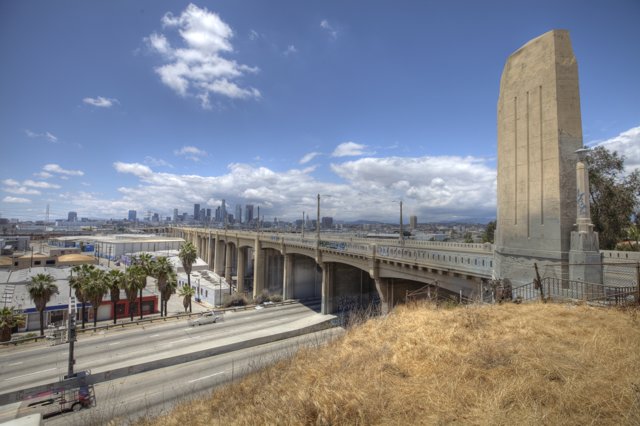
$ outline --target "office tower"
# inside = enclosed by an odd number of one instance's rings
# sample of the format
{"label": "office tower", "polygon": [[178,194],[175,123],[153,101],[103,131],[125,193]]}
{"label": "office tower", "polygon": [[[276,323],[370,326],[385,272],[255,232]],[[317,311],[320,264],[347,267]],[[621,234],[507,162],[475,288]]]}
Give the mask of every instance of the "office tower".
{"label": "office tower", "polygon": [[206,211],[203,207],[200,211],[198,218],[199,218],[199,221],[204,221],[206,218]]}
{"label": "office tower", "polygon": [[410,229],[413,230],[417,228],[417,216],[413,215],[411,215],[409,219],[410,219]]}
{"label": "office tower", "polygon": [[178,210],[177,208],[173,210],[173,222],[177,222],[178,220]]}
{"label": "office tower", "polygon": [[68,221],[71,222],[76,222],[77,220],[77,212],[71,211],[69,212],[68,213]]}
{"label": "office tower", "polygon": [[321,220],[321,228],[327,229],[328,228],[332,228],[333,226],[333,218],[331,217],[322,217]]}
{"label": "office tower", "polygon": [[129,210],[128,213],[128,221],[133,222],[135,222],[137,218],[137,211],[135,210]]}
{"label": "office tower", "polygon": [[211,221],[211,210],[212,209],[208,208],[206,210],[206,221],[209,222]]}
{"label": "office tower", "polygon": [[237,204],[235,208],[235,219],[236,223],[242,223],[242,206],[239,204]]}
{"label": "office tower", "polygon": [[227,218],[226,204],[225,199],[222,199],[221,202],[221,218],[223,222],[226,222]]}
{"label": "office tower", "polygon": [[254,219],[253,214],[253,210],[254,206],[250,204],[247,204],[245,207],[245,223],[250,224],[253,220]]}

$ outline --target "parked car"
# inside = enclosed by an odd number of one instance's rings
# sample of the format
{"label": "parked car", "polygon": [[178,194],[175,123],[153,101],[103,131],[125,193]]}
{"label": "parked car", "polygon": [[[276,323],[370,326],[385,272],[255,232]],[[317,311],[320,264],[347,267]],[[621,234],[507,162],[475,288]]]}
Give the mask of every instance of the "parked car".
{"label": "parked car", "polygon": [[194,326],[198,326],[211,323],[215,323],[222,318],[221,314],[214,311],[205,312],[198,317],[192,320],[189,320],[189,325]]}

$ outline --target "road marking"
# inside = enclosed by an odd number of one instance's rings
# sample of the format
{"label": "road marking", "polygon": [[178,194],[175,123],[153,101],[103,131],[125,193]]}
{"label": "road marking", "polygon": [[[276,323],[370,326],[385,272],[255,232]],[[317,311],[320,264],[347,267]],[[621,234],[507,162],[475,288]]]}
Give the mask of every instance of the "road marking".
{"label": "road marking", "polygon": [[194,327],[191,327],[183,329],[183,331],[190,331],[194,330]]}
{"label": "road marking", "polygon": [[22,362],[14,362],[16,363],[8,364],[8,366],[14,366],[19,365],[24,363]]}
{"label": "road marking", "polygon": [[189,381],[186,383],[191,383],[206,379],[212,377],[225,373],[225,371],[221,371],[210,375],[205,376],[195,379]]}
{"label": "road marking", "polygon": [[155,334],[153,335],[149,336],[151,337],[158,337],[161,335],[159,334]]}
{"label": "road marking", "polygon": [[15,379],[29,376],[45,372],[55,370],[57,370],[58,369],[54,367],[49,369],[38,371],[22,375],[4,379],[4,381],[7,381]]}
{"label": "road marking", "polygon": [[109,346],[114,345],[116,345],[122,343],[122,341],[115,341],[117,342],[113,342],[108,344]]}
{"label": "road marking", "polygon": [[173,341],[167,342],[170,344],[186,341],[193,339],[190,337],[188,338],[186,338]]}

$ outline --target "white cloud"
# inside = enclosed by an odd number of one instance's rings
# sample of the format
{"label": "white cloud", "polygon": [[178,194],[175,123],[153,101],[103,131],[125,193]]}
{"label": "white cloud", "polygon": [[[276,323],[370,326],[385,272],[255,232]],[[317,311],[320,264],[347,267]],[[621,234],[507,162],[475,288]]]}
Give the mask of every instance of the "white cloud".
{"label": "white cloud", "polygon": [[3,188],[3,191],[14,194],[21,195],[40,195],[41,193],[40,191],[22,186],[17,186],[19,187],[10,186],[12,187],[7,187]]}
{"label": "white cloud", "polygon": [[56,136],[51,133],[47,131],[43,133],[38,133],[32,131],[28,129],[24,131],[26,135],[31,138],[42,138],[47,140],[50,142],[54,143],[58,142],[58,138]]}
{"label": "white cloud", "polygon": [[14,186],[19,186],[20,184],[19,182],[13,179],[5,179],[1,182],[5,185],[8,186],[16,187]]}
{"label": "white cloud", "polygon": [[32,174],[35,175],[33,176],[43,179],[47,179],[52,177],[54,176],[50,173],[43,171]]}
{"label": "white cloud", "polygon": [[85,172],[78,170],[72,170],[64,169],[60,166],[57,164],[47,164],[43,167],[43,171],[51,173],[54,173],[62,175],[73,176],[83,176]]}
{"label": "white cloud", "polygon": [[166,161],[162,159],[157,158],[150,156],[145,156],[144,161],[145,164],[152,166],[156,166],[173,168],[173,165]]}
{"label": "white cloud", "polygon": [[55,184],[41,181],[25,180],[23,183],[24,187],[25,186],[44,189],[59,189],[60,185]]}
{"label": "white cloud", "polygon": [[178,17],[169,12],[162,18],[163,29],[176,30],[179,35],[179,41],[182,47],[173,47],[165,34],[152,33],[145,41],[150,49],[160,55],[166,63],[154,69],[164,84],[183,97],[192,96],[199,99],[203,108],[210,108],[209,95],[217,95],[233,99],[260,99],[260,90],[250,87],[243,87],[238,80],[248,73],[258,73],[258,68],[240,64],[233,60],[226,59],[223,54],[233,52],[231,41],[234,34],[230,26],[215,13],[190,3]]}
{"label": "white cloud", "polygon": [[114,98],[107,98],[100,96],[95,98],[87,97],[83,99],[83,102],[89,105],[96,106],[94,107],[109,108],[115,104],[119,104],[118,100]]}
{"label": "white cloud", "polygon": [[336,40],[338,36],[338,31],[325,19],[320,22],[320,27],[325,30],[327,31],[327,32],[333,40]]}
{"label": "white cloud", "polygon": [[293,45],[289,45],[285,50],[283,53],[286,57],[287,56],[298,53],[298,52],[297,48]]}
{"label": "white cloud", "polygon": [[8,203],[30,203],[31,201],[30,199],[17,197],[7,196],[3,198],[2,201]]}
{"label": "white cloud", "polygon": [[303,165],[311,161],[316,157],[319,155],[321,155],[321,153],[317,152],[311,152],[306,154],[299,160],[299,164]]}
{"label": "white cloud", "polygon": [[205,157],[209,154],[205,151],[193,146],[184,146],[179,150],[174,150],[174,154],[178,156],[182,156],[188,159],[196,162],[201,160],[201,157]]}
{"label": "white cloud", "polygon": [[117,172],[122,173],[127,173],[132,174],[138,177],[143,177],[143,176],[152,174],[152,170],[147,166],[137,163],[131,163],[115,162],[113,165]]}
{"label": "white cloud", "polygon": [[350,141],[339,144],[335,149],[332,154],[332,158],[333,157],[356,156],[363,155],[366,145],[360,144]]}
{"label": "white cloud", "polygon": [[249,33],[249,36],[248,36],[250,40],[254,41],[260,38],[261,38],[261,34],[256,31],[252,29]]}
{"label": "white cloud", "polygon": [[638,126],[621,133],[614,137],[599,143],[596,145],[606,147],[608,150],[617,152],[625,157],[625,169],[629,172],[634,170],[640,168],[640,126]]}

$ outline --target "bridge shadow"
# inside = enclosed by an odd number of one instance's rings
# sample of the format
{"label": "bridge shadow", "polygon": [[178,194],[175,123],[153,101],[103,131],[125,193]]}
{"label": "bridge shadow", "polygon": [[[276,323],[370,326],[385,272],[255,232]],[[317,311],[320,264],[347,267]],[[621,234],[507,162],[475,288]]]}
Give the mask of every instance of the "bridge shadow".
{"label": "bridge shadow", "polygon": [[298,299],[298,302],[313,311],[317,313],[321,313],[321,298],[319,297],[314,297],[312,298]]}

